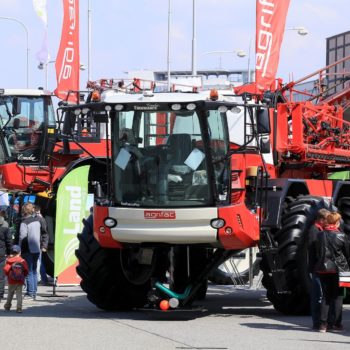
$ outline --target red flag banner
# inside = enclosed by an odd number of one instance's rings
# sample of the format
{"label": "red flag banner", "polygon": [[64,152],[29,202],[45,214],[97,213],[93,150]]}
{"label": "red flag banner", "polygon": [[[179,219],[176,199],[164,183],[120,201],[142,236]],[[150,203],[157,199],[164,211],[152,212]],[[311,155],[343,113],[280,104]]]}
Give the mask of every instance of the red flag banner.
{"label": "red flag banner", "polygon": [[291,0],[257,0],[256,5],[256,85],[259,90],[269,90],[274,82],[278,66],[280,50],[285,28],[285,23],[290,1]]}
{"label": "red flag banner", "polygon": [[80,67],[79,40],[79,0],[63,0],[63,8],[64,12],[62,32],[60,45],[55,64],[57,83],[57,87],[54,92],[57,97],[61,99],[67,100],[70,102],[78,103],[79,98],[78,93],[67,93],[72,90],[79,90],[80,83],[79,79]]}

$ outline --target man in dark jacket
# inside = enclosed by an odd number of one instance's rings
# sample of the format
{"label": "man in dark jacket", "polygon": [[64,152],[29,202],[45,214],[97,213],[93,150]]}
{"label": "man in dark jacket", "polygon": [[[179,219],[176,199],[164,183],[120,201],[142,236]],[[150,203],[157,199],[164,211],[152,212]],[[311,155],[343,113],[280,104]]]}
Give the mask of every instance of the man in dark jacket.
{"label": "man in dark jacket", "polygon": [[[323,293],[321,308],[321,324],[319,328],[319,332],[326,332],[331,326],[332,330],[339,331],[343,331],[342,318],[342,311],[343,301],[342,290],[339,286],[339,271],[349,271],[350,256],[349,251],[349,243],[346,235],[339,230],[341,218],[340,213],[332,212],[327,217],[327,224],[324,231],[318,235],[318,239],[316,243],[317,254],[318,260],[316,266],[316,270],[319,274]],[[329,316],[330,305],[334,307],[334,325],[327,325],[327,319]]]}
{"label": "man in dark jacket", "polygon": [[20,245],[22,252],[22,256],[28,264],[29,272],[26,278],[27,286],[27,290],[26,295],[32,297],[35,301],[36,297],[38,279],[37,276],[37,266],[40,255],[40,252],[45,252],[48,247],[48,235],[46,226],[42,224],[42,222],[39,218],[35,216],[33,204],[28,202],[23,205],[22,210],[22,219],[20,227],[19,245]]}
{"label": "man in dark jacket", "polygon": [[0,300],[4,297],[5,283],[5,275],[3,269],[5,265],[6,257],[6,255],[9,255],[11,251],[12,245],[12,237],[10,236],[9,229],[6,227],[0,227]]}
{"label": "man in dark jacket", "polygon": [[317,213],[315,222],[310,229],[308,233],[308,267],[310,275],[312,280],[310,302],[311,300],[311,312],[313,324],[313,329],[319,329],[320,323],[320,310],[322,298],[322,291],[320,279],[318,274],[316,273],[315,268],[317,261],[316,243],[319,234],[323,231],[325,226],[327,223],[327,215],[331,213],[329,210],[322,208]]}

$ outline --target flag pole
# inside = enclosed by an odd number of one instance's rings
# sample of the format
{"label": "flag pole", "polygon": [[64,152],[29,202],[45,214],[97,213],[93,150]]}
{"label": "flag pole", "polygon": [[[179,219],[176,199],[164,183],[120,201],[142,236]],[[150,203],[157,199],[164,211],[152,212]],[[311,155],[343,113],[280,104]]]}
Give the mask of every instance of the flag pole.
{"label": "flag pole", "polygon": [[92,63],[91,58],[91,13],[90,0],[88,0],[88,81],[91,81],[91,67]]}

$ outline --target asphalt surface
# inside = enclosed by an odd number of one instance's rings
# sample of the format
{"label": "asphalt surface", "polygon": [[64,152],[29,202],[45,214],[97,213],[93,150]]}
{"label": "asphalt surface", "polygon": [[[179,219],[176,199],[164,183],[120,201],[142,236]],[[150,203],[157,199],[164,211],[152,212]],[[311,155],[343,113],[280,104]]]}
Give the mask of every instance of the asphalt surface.
{"label": "asphalt surface", "polygon": [[3,309],[4,301],[0,303],[0,343],[2,349],[46,349],[50,350],[61,349],[99,349],[153,349],[161,350],[174,349],[262,349],[296,350],[307,349],[350,349],[350,305],[345,305],[343,316],[346,331],[342,333],[318,333],[310,329],[311,319],[305,316],[288,316],[277,313],[265,297],[265,289],[248,289],[211,285],[206,300],[202,302],[203,310],[194,312],[146,312],[142,311],[122,312],[105,312],[98,309],[88,301],[85,295],[79,287],[58,287],[55,297],[51,287],[39,287],[39,295],[36,301],[24,299],[23,314],[18,314],[13,310],[7,312]]}

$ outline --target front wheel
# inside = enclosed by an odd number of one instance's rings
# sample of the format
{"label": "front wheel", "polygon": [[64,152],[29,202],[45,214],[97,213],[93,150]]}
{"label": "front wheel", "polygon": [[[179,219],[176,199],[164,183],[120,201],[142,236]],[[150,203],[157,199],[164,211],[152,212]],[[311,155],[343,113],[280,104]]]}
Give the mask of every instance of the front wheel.
{"label": "front wheel", "polygon": [[128,250],[102,248],[92,234],[91,226],[86,222],[82,233],[78,235],[79,243],[79,247],[76,253],[79,263],[77,267],[77,272],[82,279],[81,284],[82,289],[87,293],[87,298],[98,307],[107,311],[120,310],[126,310],[144,306],[147,301],[147,294],[151,287],[151,277],[154,273],[159,271],[157,264],[157,255],[154,251],[154,257],[149,261],[154,266],[140,267],[135,258],[135,250]]}

